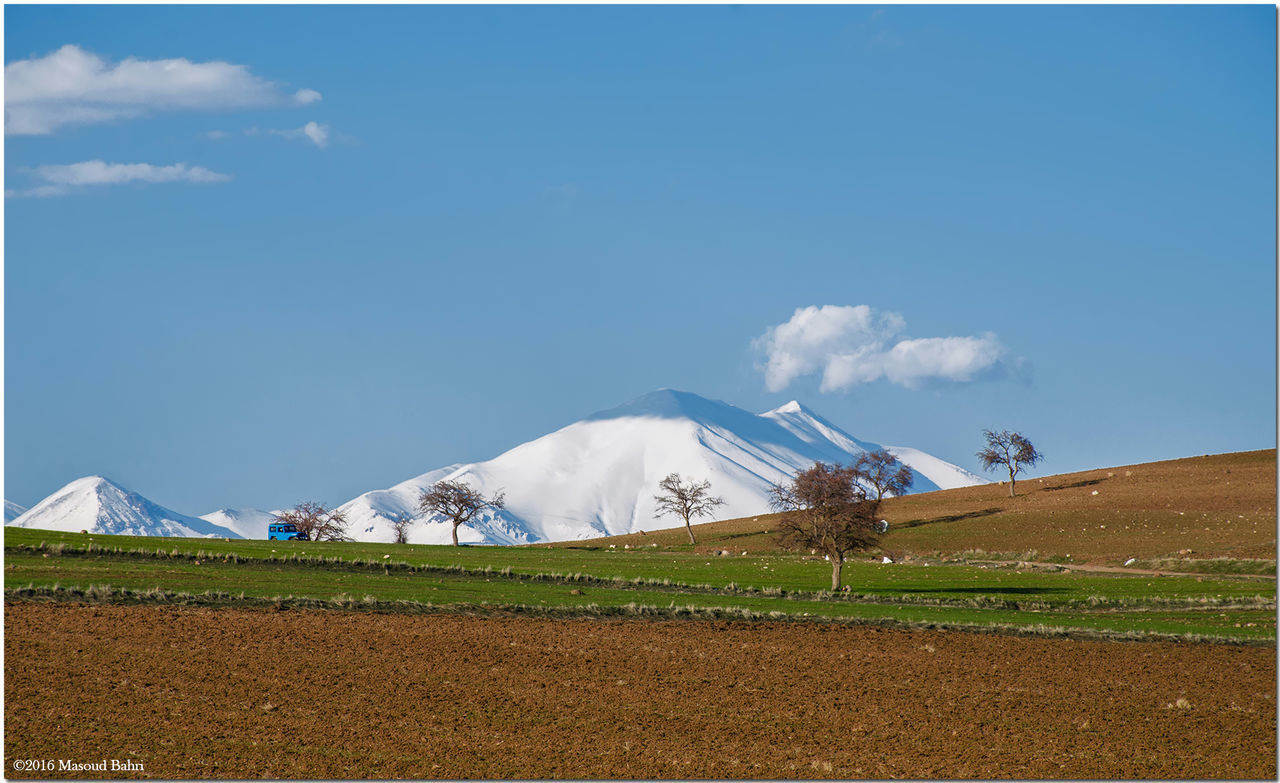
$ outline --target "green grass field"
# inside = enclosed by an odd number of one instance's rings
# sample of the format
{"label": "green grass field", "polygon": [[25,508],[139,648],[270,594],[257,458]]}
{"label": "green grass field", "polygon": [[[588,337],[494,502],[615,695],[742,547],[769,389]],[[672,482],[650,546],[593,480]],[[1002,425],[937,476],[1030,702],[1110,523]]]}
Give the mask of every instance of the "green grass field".
{"label": "green grass field", "polygon": [[99,584],[136,591],[160,590],[172,593],[215,593],[257,600],[285,596],[326,600],[343,597],[376,601],[383,607],[398,601],[441,606],[527,607],[592,612],[604,607],[637,607],[718,609],[797,619],[878,622],[955,627],[1034,629],[1045,626],[1108,634],[1173,634],[1244,641],[1275,640],[1275,581],[1230,576],[1162,577],[1032,572],[953,565],[907,565],[856,561],[845,564],[844,579],[850,594],[829,595],[830,567],[820,559],[774,554],[723,557],[657,548],[465,547],[121,537],[6,528],[5,585],[10,594],[22,587],[88,589]]}

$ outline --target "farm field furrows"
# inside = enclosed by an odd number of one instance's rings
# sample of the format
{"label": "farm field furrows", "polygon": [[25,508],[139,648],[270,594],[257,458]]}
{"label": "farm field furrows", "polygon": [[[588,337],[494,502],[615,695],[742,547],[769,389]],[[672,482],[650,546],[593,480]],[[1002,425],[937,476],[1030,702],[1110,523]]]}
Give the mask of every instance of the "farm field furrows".
{"label": "farm field furrows", "polygon": [[319,611],[247,611],[195,608],[18,603],[6,605],[5,676],[7,758],[129,759],[145,766],[146,776],[170,778],[496,778],[645,777],[862,778],[912,777],[1055,778],[1274,778],[1277,770],[1274,648],[1013,638],[972,634],[766,623],[415,616]]}

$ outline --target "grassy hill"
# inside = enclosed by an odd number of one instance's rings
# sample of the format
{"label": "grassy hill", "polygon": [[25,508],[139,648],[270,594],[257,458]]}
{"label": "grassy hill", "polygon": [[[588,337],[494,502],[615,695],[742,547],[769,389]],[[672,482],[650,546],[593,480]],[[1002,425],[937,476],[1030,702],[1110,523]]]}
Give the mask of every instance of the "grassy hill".
{"label": "grassy hill", "polygon": [[[1018,559],[1118,565],[1133,557],[1150,566],[1168,567],[1166,560],[1257,559],[1274,561],[1276,549],[1276,449],[1160,461],[1018,481],[1018,497],[1009,498],[1007,484],[995,484],[911,495],[886,501],[881,513],[891,526],[881,545],[884,552],[899,557],[988,553]],[[757,553],[776,551],[773,534],[778,514],[694,525],[698,552],[727,551]],[[690,549],[683,527],[653,532],[557,544],[562,547],[648,546],[655,544],[664,549]]]}

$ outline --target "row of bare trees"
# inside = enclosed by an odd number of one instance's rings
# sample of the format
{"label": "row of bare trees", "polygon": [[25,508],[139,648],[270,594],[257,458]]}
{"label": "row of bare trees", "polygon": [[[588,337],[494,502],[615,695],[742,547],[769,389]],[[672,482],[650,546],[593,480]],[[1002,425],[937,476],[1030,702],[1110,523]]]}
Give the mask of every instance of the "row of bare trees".
{"label": "row of bare trees", "polygon": [[[873,491],[877,502],[887,495],[899,496],[906,493],[914,482],[914,472],[884,448],[861,454],[852,465],[841,470],[847,471],[852,487],[860,487],[864,498]],[[654,496],[659,517],[669,515],[677,516],[684,521],[690,544],[697,544],[691,526],[692,519],[711,515],[714,509],[724,504],[723,498],[710,496],[710,481],[685,480],[677,473],[670,473],[659,483],[659,494]]]}
{"label": "row of bare trees", "polygon": [[[832,562],[833,588],[838,590],[842,563],[849,552],[874,546],[883,530],[877,520],[879,505],[887,495],[901,496],[914,484],[914,472],[884,448],[862,453],[852,465],[818,463],[793,478],[770,487],[771,504],[776,510],[791,512],[780,522],[778,543],[785,548],[821,551]],[[488,509],[505,509],[504,492],[488,497],[462,481],[441,481],[422,491],[418,504],[420,514],[442,516],[452,523],[452,545],[459,545],[457,529]],[[683,519],[691,546],[697,543],[691,524],[693,519],[709,515],[726,501],[710,494],[711,482],[684,478],[673,472],[659,482],[659,493],[654,496],[658,516],[673,515]],[[1010,496],[1015,496],[1016,476],[1025,468],[1036,464],[1044,458],[1026,438],[1017,432],[984,430],[987,446],[976,454],[987,471],[1001,465],[1009,472]],[[274,516],[273,521],[292,524],[307,540],[346,541],[348,522],[343,512],[315,502],[306,502]],[[392,520],[396,543],[407,543],[412,517],[403,513]]]}

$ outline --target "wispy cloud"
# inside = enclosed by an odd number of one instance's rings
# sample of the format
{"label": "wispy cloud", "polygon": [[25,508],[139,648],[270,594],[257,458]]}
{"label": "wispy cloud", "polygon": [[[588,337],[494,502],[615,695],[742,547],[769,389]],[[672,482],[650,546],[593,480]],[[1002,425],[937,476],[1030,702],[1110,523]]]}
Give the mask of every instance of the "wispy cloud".
{"label": "wispy cloud", "polygon": [[862,48],[867,51],[878,50],[895,49],[903,45],[903,40],[891,27],[887,26],[886,13],[885,8],[877,8],[870,13],[866,22],[858,23],[855,28]]}
{"label": "wispy cloud", "polygon": [[136,183],[151,184],[183,182],[205,184],[230,181],[230,176],[197,166],[190,166],[184,162],[163,166],[141,163],[109,163],[99,160],[63,165],[43,165],[30,170],[30,174],[42,183],[29,188],[20,190],[6,190],[5,197],[45,197],[65,195],[87,187]]}
{"label": "wispy cloud", "polygon": [[212,110],[313,104],[321,99],[320,93],[308,88],[289,94],[278,85],[251,73],[247,66],[217,61],[195,63],[185,59],[142,60],[131,57],[113,64],[77,46],[69,44],[43,57],[16,61],[5,66],[5,133],[12,135],[44,135],[70,125],[85,125],[141,116],[152,112],[182,110]]}
{"label": "wispy cloud", "polygon": [[312,121],[299,128],[295,129],[279,129],[267,130],[268,133],[290,139],[307,139],[320,148],[328,146],[330,133],[329,126]]}
{"label": "wispy cloud", "polygon": [[903,336],[907,323],[898,313],[881,313],[866,305],[850,306],[827,305],[798,308],[787,322],[770,328],[752,343],[764,360],[757,368],[764,372],[766,387],[771,391],[781,391],[798,377],[821,372],[822,378],[820,389],[824,392],[844,391],[855,386],[883,379],[912,389],[936,381],[963,383],[1002,373],[1006,352],[994,334],[988,333],[978,337],[940,337],[909,339]]}

